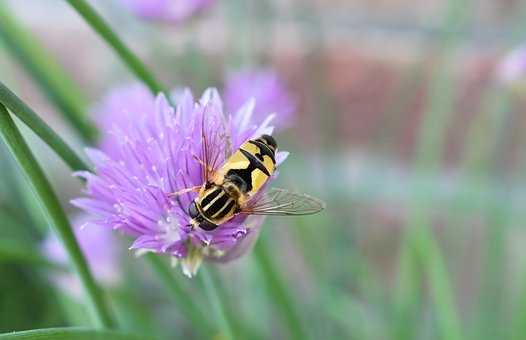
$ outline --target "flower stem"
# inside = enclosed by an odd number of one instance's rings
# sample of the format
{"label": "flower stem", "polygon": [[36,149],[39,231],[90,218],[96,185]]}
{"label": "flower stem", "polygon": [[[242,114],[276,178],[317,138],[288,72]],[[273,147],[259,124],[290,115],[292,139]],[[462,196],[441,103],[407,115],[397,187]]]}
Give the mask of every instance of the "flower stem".
{"label": "flower stem", "polygon": [[163,87],[150,72],[142,61],[132,52],[94,9],[84,0],[66,0],[77,12],[107,43],[120,57],[131,71],[143,82],[147,85],[151,92],[155,95],[161,92],[167,93]]}
{"label": "flower stem", "polygon": [[73,86],[73,82],[60,66],[41,45],[39,41],[23,28],[16,20],[15,16],[10,13],[4,4],[0,4],[0,37],[9,48],[7,49],[13,56],[15,60],[21,64],[40,86],[49,99],[51,103],[57,107],[59,111],[65,119],[77,132],[82,139],[87,142],[95,142],[97,135],[97,131],[95,125],[90,122],[84,110],[86,104],[86,100],[76,86]]}
{"label": "flower stem", "polygon": [[111,331],[104,331],[81,327],[66,327],[62,328],[53,328],[35,329],[23,331],[0,334],[0,339],[18,340],[39,339],[43,340],[46,339],[68,339],[72,340],[87,339],[101,339],[124,340],[153,340],[154,337],[147,335],[143,335]]}
{"label": "flower stem", "polygon": [[273,299],[274,304],[278,309],[284,319],[286,325],[288,326],[290,338],[297,339],[306,339],[307,337],[303,330],[302,324],[296,310],[295,311],[293,300],[285,286],[271,258],[264,238],[260,237],[254,248],[254,252],[255,258],[263,275],[269,294]]}
{"label": "flower stem", "polygon": [[57,197],[39,165],[9,114],[4,106],[0,104],[0,134],[20,167],[30,186],[43,208],[48,222],[57,234],[69,256],[72,264],[80,280],[83,285],[89,299],[90,309],[96,325],[108,328],[113,327],[114,323],[109,308],[104,299],[103,294],[96,283],[86,261],[75,238],[68,220],[59,202]]}
{"label": "flower stem", "polygon": [[209,336],[212,334],[212,329],[207,318],[192,300],[191,296],[173,275],[173,272],[169,266],[157,255],[149,253],[143,256],[156,273],[166,287],[174,297],[177,302],[184,306],[184,315],[188,317],[188,318],[194,326],[200,325],[196,329],[197,332],[204,333],[204,335]]}
{"label": "flower stem", "polygon": [[84,161],[50,128],[35,112],[22,101],[2,83],[0,81],[0,103],[6,107],[21,120],[67,163],[68,166],[75,171],[80,170],[84,170],[88,168]]}
{"label": "flower stem", "polygon": [[[401,251],[399,281],[397,299],[399,321],[396,330],[397,338],[402,339],[415,336],[416,330],[412,321],[419,316],[420,294],[417,290],[420,285],[423,274],[428,276],[431,288],[431,295],[436,313],[437,328],[442,338],[454,340],[463,339],[463,329],[456,309],[453,290],[445,261],[439,246],[432,232],[431,207],[428,194],[429,188],[421,185],[416,191],[411,203]],[[450,116],[454,109],[454,81],[451,77],[450,55],[459,43],[459,36],[454,32],[466,24],[470,8],[465,1],[450,0],[447,7],[443,35],[439,41],[439,47],[442,53],[433,73],[429,92],[432,94],[428,110],[424,113],[419,133],[418,147],[416,152],[415,167],[419,173],[434,174],[438,172]]]}
{"label": "flower stem", "polygon": [[211,273],[209,273],[209,269],[203,266],[200,270],[199,276],[202,280],[205,291],[211,304],[219,324],[220,329],[222,333],[220,338],[229,339],[234,339],[231,325],[232,324],[227,315],[223,307],[224,305],[222,302],[216,286],[212,277]]}

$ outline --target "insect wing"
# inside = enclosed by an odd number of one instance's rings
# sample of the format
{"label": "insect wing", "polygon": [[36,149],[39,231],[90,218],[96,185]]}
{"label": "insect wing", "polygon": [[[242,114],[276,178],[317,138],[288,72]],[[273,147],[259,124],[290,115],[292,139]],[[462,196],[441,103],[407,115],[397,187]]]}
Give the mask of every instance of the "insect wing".
{"label": "insect wing", "polygon": [[239,213],[251,215],[271,215],[280,216],[287,215],[308,215],[317,213],[325,208],[325,203],[318,199],[305,194],[296,193],[283,189],[274,188],[263,194],[262,196],[256,197],[246,203]]}
{"label": "insect wing", "polygon": [[209,111],[215,109],[208,105],[203,109],[201,124],[201,143],[202,149],[201,154],[203,183],[209,182],[215,173],[219,166],[223,164],[231,152],[230,140],[226,131],[226,123],[223,116],[213,115]]}

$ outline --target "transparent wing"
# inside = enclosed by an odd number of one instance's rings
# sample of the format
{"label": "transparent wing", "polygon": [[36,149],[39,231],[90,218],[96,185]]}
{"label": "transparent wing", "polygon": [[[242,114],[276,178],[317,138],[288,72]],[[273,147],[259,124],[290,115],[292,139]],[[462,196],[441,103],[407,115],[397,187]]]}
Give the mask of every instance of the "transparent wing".
{"label": "transparent wing", "polygon": [[202,152],[201,156],[202,166],[202,175],[204,183],[209,182],[217,170],[225,161],[231,152],[230,140],[228,135],[226,132],[226,125],[223,117],[213,116],[207,112],[209,108],[208,106],[203,110],[201,125],[201,140]]}
{"label": "transparent wing", "polygon": [[325,208],[325,203],[317,198],[304,194],[296,193],[283,189],[274,188],[269,190],[261,196],[248,201],[241,209],[240,213],[252,215],[306,215],[318,213]]}

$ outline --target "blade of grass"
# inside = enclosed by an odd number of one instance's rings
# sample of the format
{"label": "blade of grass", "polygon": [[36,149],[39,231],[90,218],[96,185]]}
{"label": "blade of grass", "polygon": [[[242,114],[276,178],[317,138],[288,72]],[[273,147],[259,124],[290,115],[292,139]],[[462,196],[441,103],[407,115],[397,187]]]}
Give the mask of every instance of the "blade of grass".
{"label": "blade of grass", "polygon": [[283,280],[278,272],[268,251],[268,247],[264,237],[260,237],[254,248],[254,256],[262,275],[265,279],[265,284],[270,296],[273,300],[273,303],[280,313],[284,323],[288,329],[290,338],[297,339],[306,339],[307,337],[303,330],[302,324],[297,312],[294,307],[294,302]]}
{"label": "blade of grass", "polygon": [[115,51],[133,74],[147,86],[154,95],[156,95],[161,92],[168,93],[163,87],[155,78],[145,65],[124,43],[97,12],[84,0],[67,0],[67,1],[96,33]]}
{"label": "blade of grass", "polygon": [[[414,323],[408,321],[408,316],[403,314],[409,310],[409,315],[417,315],[415,308],[419,303],[414,292],[409,292],[400,284],[417,280],[411,283],[412,287],[418,286],[420,279],[419,274],[411,271],[415,268],[409,264],[416,259],[429,276],[433,301],[435,306],[439,330],[442,338],[455,340],[463,338],[461,325],[454,303],[454,297],[445,263],[438,245],[434,239],[430,229],[430,208],[427,203],[426,188],[422,188],[415,194],[415,201],[411,204],[407,228],[402,247],[398,301],[402,308],[400,324],[397,328],[399,336],[415,335]],[[432,95],[429,109],[425,112],[420,130],[415,164],[417,172],[435,173],[438,169],[442,151],[447,124],[453,108],[453,81],[448,77],[450,73],[447,57],[457,45],[459,37],[455,34],[460,26],[465,24],[469,10],[466,1],[459,1],[449,0],[443,34],[439,46],[442,52],[442,59],[434,73],[429,91]]]}
{"label": "blade of grass", "polygon": [[243,339],[247,338],[256,339],[263,339],[264,337],[256,330],[248,326],[243,319],[238,316],[236,312],[239,306],[236,304],[237,300],[231,298],[229,293],[226,288],[224,282],[221,278],[220,273],[214,267],[209,267],[208,272],[214,283],[215,289],[221,300],[226,317],[233,331],[234,338]]}
{"label": "blade of grass", "polygon": [[214,311],[219,328],[222,333],[218,337],[232,340],[234,338],[231,325],[232,325],[232,322],[227,315],[225,310],[223,306],[225,305],[222,300],[223,296],[219,296],[216,286],[208,268],[203,266],[200,270],[199,276],[201,279],[206,293]]}
{"label": "blade of grass", "polygon": [[39,250],[23,242],[18,241],[11,238],[12,239],[0,239],[0,262],[5,261],[12,261],[31,265],[42,268],[47,268],[58,271],[66,271],[67,269],[55,263],[50,262],[42,257]]}
{"label": "blade of grass", "polygon": [[36,134],[54,151],[66,162],[66,164],[74,170],[82,170],[87,168],[87,166],[84,162],[37,114],[4,85],[4,84],[0,82],[0,103],[6,107],[21,120]]}
{"label": "blade of grass", "polygon": [[197,305],[192,300],[192,296],[188,293],[180,282],[174,276],[172,268],[167,264],[157,255],[149,253],[144,255],[144,258],[149,264],[163,283],[167,289],[175,299],[175,301],[184,306],[184,314],[191,322],[196,327],[196,331],[201,333],[206,336],[210,336],[213,334],[213,330],[207,317]]}
{"label": "blade of grass", "polygon": [[[499,338],[503,335],[501,325],[502,319],[502,297],[505,291],[502,279],[505,273],[506,234],[505,230],[510,222],[510,215],[509,210],[511,198],[499,192],[495,196],[500,197],[497,204],[487,206],[484,210],[487,225],[486,232],[487,246],[484,251],[484,266],[479,294],[480,300],[475,322],[475,337],[481,339],[490,339]],[[497,136],[499,131],[503,131],[503,124],[510,109],[509,96],[501,90],[489,89],[494,93],[489,93],[481,105],[484,109],[468,132],[465,150],[464,169],[471,174],[471,180],[475,185],[482,186],[487,185],[492,167],[492,159],[497,147],[497,138],[488,138],[488,136]]]}
{"label": "blade of grass", "polygon": [[[473,338],[484,339],[492,339],[505,337],[509,335],[515,338],[524,338],[526,334],[518,319],[511,320],[503,317],[507,290],[504,280],[509,261],[507,257],[507,238],[510,227],[514,220],[510,210],[513,206],[513,199],[508,193],[510,184],[505,182],[496,194],[497,204],[489,205],[483,210],[486,218],[486,237],[487,241],[483,260],[484,264],[479,295],[479,304],[475,321]],[[492,163],[498,151],[498,140],[507,134],[505,123],[512,112],[512,97],[506,88],[501,86],[490,86],[484,95],[480,106],[482,110],[468,132],[464,155],[463,165],[467,172],[471,174],[473,183],[481,187],[488,185],[492,171],[495,167]],[[512,30],[512,43],[518,45],[524,40],[526,33],[523,23],[526,15],[526,6],[522,5],[518,9],[518,15]],[[515,315],[520,317],[526,308],[521,306],[524,302],[521,295],[517,302],[519,307]],[[497,136],[489,139],[488,136]]]}
{"label": "blade of grass", "polygon": [[25,331],[0,334],[0,339],[25,340],[33,340],[31,339],[40,340],[103,340],[107,339],[118,340],[142,340],[153,339],[153,337],[119,332],[111,331],[105,331],[83,328],[71,327],[73,328],[59,328],[37,329]]}
{"label": "blade of grass", "polygon": [[95,126],[88,119],[84,110],[86,105],[86,101],[73,82],[60,66],[47,52],[41,45],[39,41],[22,27],[16,20],[16,16],[13,15],[4,4],[0,4],[0,37],[5,43],[8,48],[7,51],[11,53],[16,61],[20,63],[24,68],[36,81],[47,96],[52,104],[56,106],[65,119],[77,132],[86,142],[94,142],[97,136],[97,132]]}
{"label": "blade of grass", "polygon": [[75,238],[68,220],[54,192],[46,178],[43,172],[17,128],[14,122],[4,106],[0,104],[0,134],[16,160],[46,214],[47,220],[59,237],[70,258],[72,264],[86,292],[89,301],[89,305],[92,316],[97,326],[110,327],[114,324],[108,307],[99,288],[96,283],[84,257]]}

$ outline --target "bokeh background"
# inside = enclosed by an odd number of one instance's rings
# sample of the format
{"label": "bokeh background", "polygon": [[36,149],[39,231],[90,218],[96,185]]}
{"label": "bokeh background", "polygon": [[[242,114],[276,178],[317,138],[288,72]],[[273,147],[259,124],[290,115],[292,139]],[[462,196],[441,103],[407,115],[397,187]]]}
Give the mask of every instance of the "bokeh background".
{"label": "bokeh background", "polygon": [[[291,301],[305,337],[316,339],[526,339],[525,185],[526,155],[526,91],[519,72],[513,80],[501,75],[506,56],[526,40],[526,3],[516,0],[441,1],[437,0],[347,1],[297,0],[222,0],[184,26],[145,21],[133,15],[119,0],[89,1],[163,82],[173,88],[187,86],[198,94],[211,85],[222,91],[227,75],[243,68],[273,68],[285,81],[297,103],[295,122],[277,136],[281,146],[292,154],[280,173],[279,186],[306,191],[327,201],[325,212],[308,217],[267,219],[256,251],[267,251],[285,290],[281,298]],[[84,144],[61,116],[40,75],[29,66],[36,61],[57,69],[80,91],[87,113],[113,88],[137,81],[119,59],[63,0],[1,1],[0,10],[0,78],[80,152]],[[80,302],[49,280],[58,270],[41,256],[41,244],[48,228],[40,210],[2,143],[0,163],[0,332],[89,323]],[[122,242],[123,283],[108,290],[123,328],[169,339],[201,337],[193,324],[184,318],[184,306],[178,305],[160,285],[148,266],[127,251],[127,241]],[[235,316],[235,327],[247,338],[291,338],[288,322],[278,311],[259,261],[251,253],[236,262],[214,266],[229,309]],[[24,129],[31,146],[71,217],[77,213],[68,201],[79,195],[80,186],[60,159],[28,130]],[[32,62],[15,49],[5,26],[7,15],[30,41]],[[196,280],[188,280],[177,269],[172,273],[186,287],[188,295],[207,310],[211,302],[201,294]]]}

